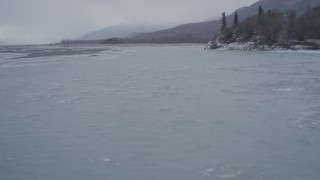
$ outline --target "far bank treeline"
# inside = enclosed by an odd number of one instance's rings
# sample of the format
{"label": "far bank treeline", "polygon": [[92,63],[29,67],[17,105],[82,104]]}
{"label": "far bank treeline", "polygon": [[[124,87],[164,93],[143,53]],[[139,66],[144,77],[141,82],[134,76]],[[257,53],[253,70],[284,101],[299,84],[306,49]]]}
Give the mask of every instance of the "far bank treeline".
{"label": "far bank treeline", "polygon": [[240,22],[237,12],[235,12],[233,22],[231,26],[227,27],[226,17],[225,13],[222,13],[222,23],[220,33],[215,36],[211,42],[210,47],[211,49],[215,49],[227,44],[230,44],[235,42],[240,43],[252,42],[258,45],[276,46],[288,48],[293,45],[304,45],[308,46],[308,49],[319,49],[319,43],[314,43],[318,40],[320,40],[320,6],[308,9],[305,13],[299,14],[293,10],[289,10],[284,12],[272,11],[270,10],[266,12],[264,11],[263,7],[259,6],[257,15],[251,16]]}

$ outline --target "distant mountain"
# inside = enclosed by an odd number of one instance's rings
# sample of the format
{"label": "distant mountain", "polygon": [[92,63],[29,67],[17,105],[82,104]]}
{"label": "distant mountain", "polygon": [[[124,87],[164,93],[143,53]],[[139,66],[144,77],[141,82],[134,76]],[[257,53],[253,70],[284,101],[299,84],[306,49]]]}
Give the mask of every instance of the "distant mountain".
{"label": "distant mountain", "polygon": [[[170,43],[195,43],[199,42],[204,43],[211,39],[214,35],[220,28],[221,24],[221,19],[207,21],[195,23],[185,24],[172,28],[154,32],[148,33],[142,33],[137,35],[133,37],[134,41],[141,42],[147,42]],[[250,16],[257,14],[258,7],[262,6],[265,11],[272,10],[284,11],[291,9],[295,10],[298,12],[302,13],[310,7],[312,7],[320,5],[320,0],[260,0],[248,7],[244,7],[237,10],[240,20],[244,19]],[[227,17],[227,22],[230,23],[233,21],[234,12]]]}
{"label": "distant mountain", "polygon": [[164,29],[170,27],[168,26],[162,25],[164,26],[158,25],[129,25],[122,24],[113,26],[101,29],[97,31],[91,32],[87,34],[76,39],[77,40],[97,40],[113,38],[115,37],[120,38],[129,38],[140,33],[145,32],[150,32],[159,30]]}

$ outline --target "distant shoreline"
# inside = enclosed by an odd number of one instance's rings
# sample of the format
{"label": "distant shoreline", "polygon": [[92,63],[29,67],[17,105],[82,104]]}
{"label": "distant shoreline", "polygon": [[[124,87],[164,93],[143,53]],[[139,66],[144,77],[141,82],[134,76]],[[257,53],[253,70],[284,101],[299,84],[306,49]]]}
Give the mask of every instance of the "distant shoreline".
{"label": "distant shoreline", "polygon": [[210,41],[207,46],[206,48],[209,49],[233,50],[240,50],[255,51],[253,50],[260,51],[278,51],[289,50],[293,51],[306,50],[314,50],[312,51],[320,50],[320,40],[311,39],[310,40],[302,41],[291,41],[285,45],[277,44],[268,45],[266,44],[258,43],[250,41],[246,42],[238,42],[226,43],[222,43],[218,41],[214,42]]}

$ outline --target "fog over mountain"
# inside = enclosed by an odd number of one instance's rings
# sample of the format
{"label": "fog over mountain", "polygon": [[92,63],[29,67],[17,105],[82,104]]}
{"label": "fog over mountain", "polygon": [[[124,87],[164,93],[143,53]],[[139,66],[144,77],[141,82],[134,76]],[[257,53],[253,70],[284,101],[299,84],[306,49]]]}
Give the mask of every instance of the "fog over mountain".
{"label": "fog over mountain", "polygon": [[66,38],[76,38],[93,31],[119,24],[149,24],[153,25],[166,24],[179,24],[191,22],[199,22],[205,20],[219,17],[222,11],[232,12],[239,7],[248,6],[258,0],[200,0],[164,0],[160,1],[156,0],[60,0],[0,0],[0,41],[12,43],[43,43],[56,42]]}
{"label": "fog over mountain", "polygon": [[165,29],[169,27],[169,25],[158,25],[140,24],[118,24],[120,25],[116,25],[108,27],[92,32],[86,34],[78,38],[75,39],[78,40],[98,40],[111,38],[115,37],[122,38],[129,38],[134,36],[140,33],[151,32],[160,30]]}
{"label": "fog over mountain", "polygon": [[[173,43],[182,42],[206,42],[213,37],[215,33],[220,29],[221,25],[220,17],[215,20],[184,24],[180,25],[176,27],[164,30],[148,33],[142,33],[134,37],[136,39],[145,41],[156,42],[168,42]],[[260,0],[247,7],[239,7],[238,11],[239,19],[241,20],[253,15],[257,14],[259,6],[262,6],[266,11],[271,10],[283,11],[290,10],[295,10],[300,13],[305,12],[308,8],[320,5],[320,0]],[[221,10],[220,12],[226,12],[227,16],[227,21],[229,25],[233,22],[234,11],[225,11]]]}

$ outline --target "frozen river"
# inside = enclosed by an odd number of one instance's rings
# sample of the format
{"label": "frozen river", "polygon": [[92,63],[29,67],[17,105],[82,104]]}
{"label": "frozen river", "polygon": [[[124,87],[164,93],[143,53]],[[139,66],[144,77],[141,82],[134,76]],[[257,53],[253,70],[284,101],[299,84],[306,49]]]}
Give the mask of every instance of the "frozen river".
{"label": "frozen river", "polygon": [[142,45],[138,46],[27,46],[0,47],[0,180],[211,180],[320,180],[320,53],[310,52],[254,52],[204,51],[201,45]]}

